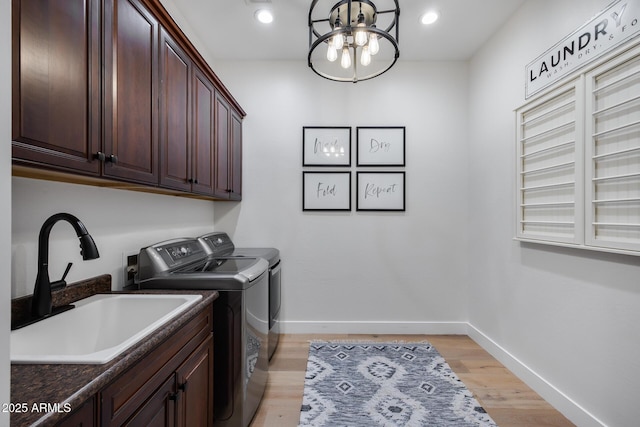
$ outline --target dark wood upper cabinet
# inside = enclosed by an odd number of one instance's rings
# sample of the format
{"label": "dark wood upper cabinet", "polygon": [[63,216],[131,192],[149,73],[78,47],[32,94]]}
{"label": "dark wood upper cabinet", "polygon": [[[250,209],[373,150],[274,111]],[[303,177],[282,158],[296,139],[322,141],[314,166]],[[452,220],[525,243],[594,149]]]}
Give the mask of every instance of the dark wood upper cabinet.
{"label": "dark wood upper cabinet", "polygon": [[229,137],[231,148],[232,157],[231,162],[231,184],[229,198],[236,201],[241,200],[242,190],[242,117],[236,112],[232,110],[231,119],[231,134]]}
{"label": "dark wood upper cabinet", "polygon": [[179,190],[190,191],[193,180],[191,170],[191,104],[190,100],[191,88],[191,61],[188,56],[166,32],[162,29],[160,44],[160,77],[161,81],[160,108],[160,186],[171,188]]}
{"label": "dark wood upper cabinet", "polygon": [[12,0],[12,129],[14,174],[41,178],[101,185],[107,180],[117,181],[117,187],[141,189],[154,187],[149,191],[227,200],[240,200],[242,127],[244,112],[163,7],[159,0]]}
{"label": "dark wood upper cabinet", "polygon": [[216,148],[215,157],[216,161],[215,178],[215,197],[228,198],[230,190],[230,179],[229,175],[230,167],[230,156],[228,139],[230,132],[230,126],[229,128],[231,113],[230,106],[224,98],[216,94],[215,103],[215,109],[216,139],[215,144]]}
{"label": "dark wood upper cabinet", "polygon": [[98,175],[100,170],[100,163],[93,160],[93,154],[99,149],[101,128],[100,69],[100,0],[12,0],[13,26],[13,90],[12,99],[13,157],[18,164],[35,165],[46,164],[56,168]]}
{"label": "dark wood upper cabinet", "polygon": [[193,140],[192,175],[193,179],[192,192],[207,195],[214,195],[215,169],[215,137],[214,112],[215,92],[213,84],[199,68],[194,67],[192,84],[193,102]]}
{"label": "dark wood upper cabinet", "polygon": [[108,177],[123,178],[131,181],[155,184],[158,182],[158,83],[158,38],[159,22],[138,0],[105,0],[104,95],[105,112],[104,129],[104,152],[105,158],[104,175]]}
{"label": "dark wood upper cabinet", "polygon": [[215,109],[216,145],[215,196],[219,198],[230,200],[241,200],[242,152],[242,119],[231,107],[227,100],[221,96],[216,96]]}
{"label": "dark wood upper cabinet", "polygon": [[214,103],[215,95],[214,85],[201,70],[193,65],[189,57],[171,37],[164,30],[161,31],[160,70],[161,89],[160,98],[160,186],[210,196],[214,195],[215,147]]}

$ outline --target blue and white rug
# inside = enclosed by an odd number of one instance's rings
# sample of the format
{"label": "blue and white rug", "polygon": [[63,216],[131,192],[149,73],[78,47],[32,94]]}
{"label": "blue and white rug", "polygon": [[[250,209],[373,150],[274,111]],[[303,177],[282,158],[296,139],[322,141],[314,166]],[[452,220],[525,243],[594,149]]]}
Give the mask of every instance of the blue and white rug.
{"label": "blue and white rug", "polygon": [[310,346],[299,426],[356,427],[420,427],[424,426],[453,427],[478,426],[497,426],[465,386],[452,371],[444,359],[430,343],[348,343],[312,342]]}

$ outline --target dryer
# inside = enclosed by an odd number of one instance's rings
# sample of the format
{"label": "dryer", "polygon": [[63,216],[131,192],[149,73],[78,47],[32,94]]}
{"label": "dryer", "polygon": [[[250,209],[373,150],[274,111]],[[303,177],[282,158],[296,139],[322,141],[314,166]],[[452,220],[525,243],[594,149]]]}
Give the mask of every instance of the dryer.
{"label": "dryer", "polygon": [[280,333],[280,327],[279,323],[281,303],[281,273],[282,275],[280,252],[277,248],[236,248],[234,244],[226,232],[212,232],[199,237],[199,239],[205,243],[212,253],[218,251],[228,256],[235,257],[261,258],[266,260],[269,264],[269,321],[268,348],[269,360],[273,357],[279,341]]}

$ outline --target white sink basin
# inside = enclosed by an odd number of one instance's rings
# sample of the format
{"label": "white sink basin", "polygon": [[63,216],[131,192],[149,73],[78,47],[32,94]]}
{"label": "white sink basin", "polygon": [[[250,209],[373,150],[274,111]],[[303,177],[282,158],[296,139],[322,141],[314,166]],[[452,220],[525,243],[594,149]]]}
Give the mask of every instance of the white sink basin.
{"label": "white sink basin", "polygon": [[164,324],[203,298],[200,295],[132,294],[99,294],[73,303],[76,308],[17,330],[11,332],[10,341],[10,357],[12,363],[102,364],[111,360]]}

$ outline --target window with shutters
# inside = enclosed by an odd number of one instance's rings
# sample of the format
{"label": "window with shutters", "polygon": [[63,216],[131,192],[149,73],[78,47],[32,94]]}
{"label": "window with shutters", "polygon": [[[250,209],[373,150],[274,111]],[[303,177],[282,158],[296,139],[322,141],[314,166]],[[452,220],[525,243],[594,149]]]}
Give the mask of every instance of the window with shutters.
{"label": "window with shutters", "polygon": [[517,110],[517,157],[516,238],[520,240],[580,247],[591,249],[640,255],[640,45],[613,57],[588,70],[562,86],[528,103]]}

